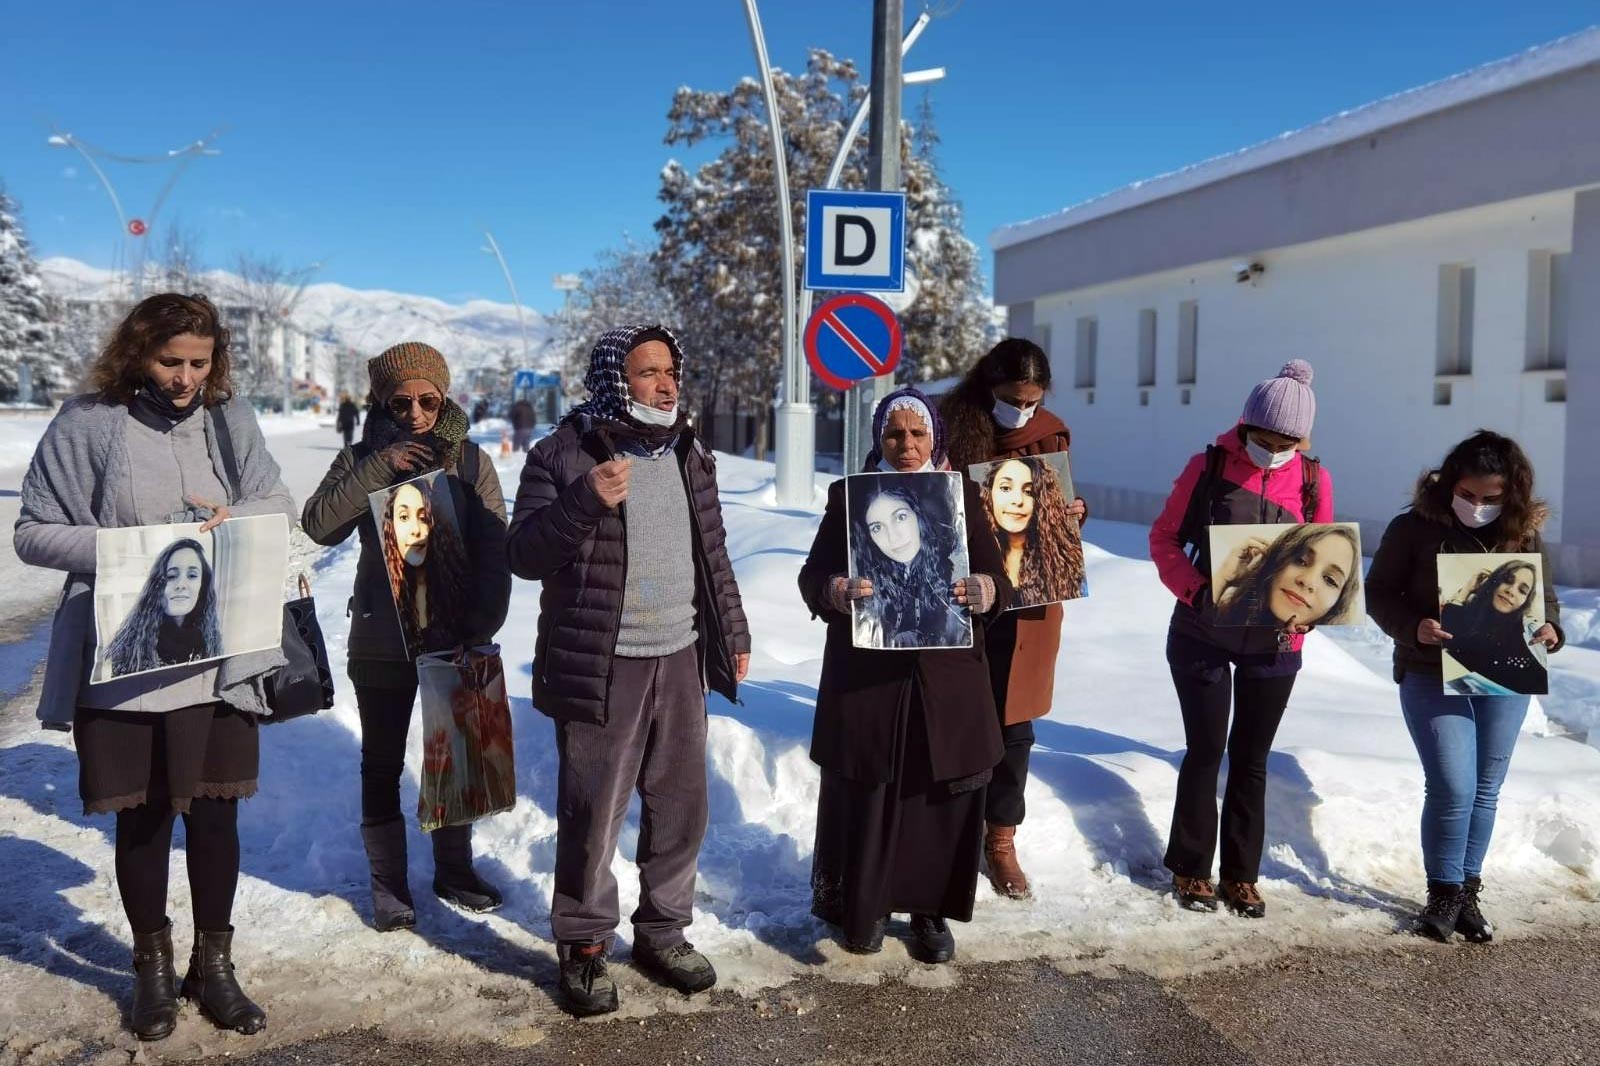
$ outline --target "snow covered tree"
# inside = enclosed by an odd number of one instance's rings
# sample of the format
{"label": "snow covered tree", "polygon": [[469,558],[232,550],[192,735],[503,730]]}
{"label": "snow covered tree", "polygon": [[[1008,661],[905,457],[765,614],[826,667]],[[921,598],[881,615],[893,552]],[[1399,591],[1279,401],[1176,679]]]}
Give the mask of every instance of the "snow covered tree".
{"label": "snow covered tree", "polygon": [[63,309],[48,295],[30,249],[15,202],[0,187],[0,395],[13,399],[17,394],[20,367],[27,365],[31,371],[35,400],[70,390],[75,375],[63,348],[60,325]]}
{"label": "snow covered tree", "polygon": [[[763,415],[781,374],[781,236],[764,96],[758,82],[746,77],[728,93],[679,88],[668,116],[667,144],[693,147],[705,142],[726,142],[721,153],[692,172],[674,160],[663,169],[659,196],[666,210],[655,226],[661,242],[654,258],[662,284],[678,304],[686,342],[705,364],[691,386],[702,390],[701,404],[714,406],[725,391]],[[961,233],[961,208],[938,175],[931,104],[925,104],[920,128],[902,122],[901,168],[908,199],[908,267],[921,281],[918,299],[902,318],[907,343],[899,377],[916,381],[964,367],[987,348],[989,315],[975,247]],[[796,241],[804,231],[804,189],[823,186],[847,124],[867,90],[853,62],[813,49],[803,73],[772,72],[784,130]],[[866,187],[867,144],[863,136],[852,148],[841,176],[840,188]]]}
{"label": "snow covered tree", "polygon": [[[625,237],[623,247],[601,251],[595,264],[579,274],[581,281],[564,310],[555,315],[554,346],[561,356],[564,383],[569,399],[581,400],[590,352],[597,338],[608,329],[633,323],[658,322],[677,330],[681,327],[672,296],[659,281],[650,250]],[[698,357],[689,364],[690,375],[697,374]]]}

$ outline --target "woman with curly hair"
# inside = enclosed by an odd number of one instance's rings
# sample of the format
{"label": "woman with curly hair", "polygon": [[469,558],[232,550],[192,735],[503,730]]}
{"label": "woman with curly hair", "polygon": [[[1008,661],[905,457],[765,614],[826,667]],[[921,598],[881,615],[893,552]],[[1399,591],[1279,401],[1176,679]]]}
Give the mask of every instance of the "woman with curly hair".
{"label": "woman with curly hair", "polygon": [[953,647],[970,645],[971,633],[965,612],[955,603],[948,591],[953,583],[958,531],[947,497],[948,478],[897,478],[885,476],[847,480],[848,510],[851,517],[851,544],[872,546],[856,552],[859,577],[870,582],[875,594],[857,605],[854,633],[857,646],[884,648]]}
{"label": "woman with curly hair", "polygon": [[[1052,708],[1064,610],[1058,601],[1008,611],[985,629],[993,696],[1001,723],[1005,754],[987,791],[984,859],[990,884],[999,895],[1018,900],[1031,897],[1032,888],[1016,854],[1016,834],[1026,815],[1024,794],[1035,737],[1033,723]],[[1031,457],[1070,450],[1071,433],[1061,419],[1041,405],[1053,381],[1048,355],[1031,340],[1005,338],[979,359],[941,404],[941,413],[948,428],[950,461],[959,472],[996,460]],[[1054,535],[1035,522],[1033,527],[1039,536],[1060,536],[1062,517],[1081,524],[1088,515],[1083,499],[1063,500],[1061,513],[1053,516]],[[1037,574],[1013,538],[1005,537],[1009,575],[1018,583]],[[1082,576],[1081,544],[1074,538],[1066,568]],[[1029,602],[1030,591],[1019,590],[1018,602]]]}
{"label": "woman with curly hair", "polygon": [[253,1034],[264,1026],[265,1014],[241,991],[231,962],[232,906],[239,873],[238,801],[256,793],[259,760],[257,715],[270,713],[262,698],[262,676],[284,661],[278,649],[203,662],[217,646],[211,575],[196,540],[180,541],[162,554],[138,607],[112,643],[119,676],[96,682],[83,653],[92,643],[97,529],[196,522],[206,534],[230,517],[295,513],[249,404],[232,396],[229,331],[205,296],[162,293],[143,300],[124,318],[89,371],[89,393],[65,402],[45,432],[24,480],[14,542],[20,560],[69,573],[52,630],[39,713],[46,726],[73,730],[85,813],[115,812],[115,877],[132,932],[135,980],[130,1026],[140,1039],[161,1040],[175,1028],[178,1007],[171,924],[166,912],[170,845],[175,817],[184,816],[195,942],[181,991],[222,1027]]}
{"label": "woman with curly hair", "polygon": [[119,677],[183,663],[212,659],[220,654],[221,644],[213,570],[199,541],[184,537],[170,544],[155,560],[137,603],[118,629],[107,650],[111,676]]}
{"label": "woman with curly hair", "polygon": [[1074,518],[1054,467],[1042,456],[1011,458],[990,466],[983,483],[984,510],[1000,542],[1006,559],[1007,573],[1017,591],[1018,604],[1038,605],[1075,598],[1082,594],[1083,560],[1081,541],[1074,533]]}
{"label": "woman with curly hair", "polygon": [[[1446,650],[1473,670],[1509,668],[1508,678],[1521,681],[1534,644],[1556,652],[1564,643],[1558,602],[1541,532],[1550,510],[1535,494],[1533,465],[1515,440],[1484,429],[1454,446],[1437,469],[1427,470],[1418,481],[1410,508],[1390,521],[1367,575],[1367,610],[1394,642],[1394,670],[1403,714],[1424,769],[1425,785],[1421,838],[1428,896],[1414,927],[1419,934],[1446,941],[1458,932],[1471,942],[1488,942],[1494,931],[1479,907],[1483,868],[1495,822],[1497,800],[1529,703],[1529,696],[1445,693],[1442,652]],[[1460,603],[1440,607],[1439,554],[1535,553],[1543,557],[1545,622],[1526,636],[1522,620],[1537,589],[1529,567],[1515,563],[1496,568]]]}
{"label": "woman with curly hair", "polygon": [[[414,661],[417,655],[488,643],[503,624],[511,592],[505,543],[506,513],[498,474],[485,452],[469,439],[467,414],[449,397],[450,371],[441,353],[424,343],[403,341],[367,362],[371,387],[361,441],[342,450],[304,508],[301,525],[314,541],[331,547],[358,533],[361,545],[353,593],[348,670],[355,687],[361,724],[362,836],[370,867],[374,926],[383,931],[412,928],[417,920],[407,875],[407,839],[399,792],[408,733],[419,687]],[[502,905],[500,891],[480,878],[472,866],[471,825],[440,828],[430,833],[434,858],[433,891],[443,900],[473,912],[491,911]],[[368,500],[383,493],[381,529]],[[419,473],[443,471],[428,481],[417,480]]]}
{"label": "woman with curly hair", "polygon": [[1217,599],[1218,625],[1282,627],[1296,624],[1307,627],[1344,617],[1360,590],[1360,556],[1357,538],[1350,528],[1300,525],[1287,530],[1269,543],[1262,540],[1245,541],[1218,569],[1223,588]]}
{"label": "woman with curly hair", "polygon": [[[932,493],[884,491],[881,481],[943,481],[924,472],[947,468],[941,421],[922,393],[908,387],[886,396],[873,416],[875,446],[865,469],[913,475],[907,478],[850,477],[831,485],[826,511],[799,577],[800,593],[813,615],[828,623],[810,757],[823,768],[812,870],[813,914],[838,927],[847,950],[860,953],[879,951],[891,913],[911,913],[912,952],[926,962],[946,963],[955,950],[947,920],[970,921],[977,883],[985,782],[1003,753],[981,633],[1007,607],[1011,591],[994,537],[981,521],[965,522],[966,572],[953,572],[954,526],[949,503],[930,507]],[[946,625],[949,611],[967,613],[973,647],[885,650],[857,647],[852,630],[852,609],[876,618],[890,638],[897,631]],[[847,576],[851,522],[886,562],[869,576]],[[966,514],[974,516],[981,503],[976,484],[959,477]],[[926,567],[914,580],[920,591],[906,590],[908,571]],[[887,612],[873,609],[881,595],[895,604]]]}

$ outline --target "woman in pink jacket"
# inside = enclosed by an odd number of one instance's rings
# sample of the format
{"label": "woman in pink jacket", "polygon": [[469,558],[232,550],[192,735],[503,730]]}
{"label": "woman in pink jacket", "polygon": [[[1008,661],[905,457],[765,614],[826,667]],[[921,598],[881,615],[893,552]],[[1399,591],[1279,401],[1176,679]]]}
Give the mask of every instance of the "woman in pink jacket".
{"label": "woman in pink jacket", "polygon": [[[1184,722],[1186,739],[1165,863],[1174,875],[1174,891],[1182,907],[1215,911],[1219,897],[1237,914],[1261,918],[1266,908],[1256,885],[1265,832],[1266,761],[1301,663],[1301,643],[1312,619],[1290,618],[1279,626],[1221,626],[1212,597],[1207,527],[1212,525],[1330,522],[1333,514],[1332,481],[1316,460],[1306,456],[1315,413],[1311,365],[1296,359],[1250,393],[1239,424],[1189,461],[1149,534],[1151,556],[1164,583],[1177,598],[1169,629],[1167,655]],[[1212,876],[1219,831],[1215,786],[1225,751],[1231,760],[1221,812],[1221,882],[1214,886]],[[1257,548],[1247,544],[1216,563],[1226,578],[1256,561]]]}

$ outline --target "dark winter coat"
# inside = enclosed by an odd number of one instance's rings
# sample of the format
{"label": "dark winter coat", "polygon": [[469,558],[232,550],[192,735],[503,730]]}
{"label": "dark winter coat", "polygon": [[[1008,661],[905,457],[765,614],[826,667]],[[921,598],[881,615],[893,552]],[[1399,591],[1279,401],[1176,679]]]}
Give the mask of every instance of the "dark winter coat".
{"label": "dark winter coat", "polygon": [[518,430],[533,429],[536,424],[536,415],[533,405],[527,399],[519,399],[511,406],[509,414],[512,427]]}
{"label": "dark winter coat", "polygon": [[[533,703],[555,720],[605,724],[612,662],[623,608],[627,561],[625,502],[616,510],[603,505],[585,476],[597,465],[618,457],[616,442],[602,423],[582,415],[563,424],[529,451],[517,495],[507,543],[510,566],[515,576],[543,582],[534,659]],[[689,496],[693,521],[697,644],[703,687],[737,701],[736,656],[750,652],[750,633],[727,549],[713,456],[686,427],[674,448]]]}
{"label": "dark winter coat", "polygon": [[[304,508],[301,524],[312,540],[327,547],[342,543],[358,529],[361,546],[354,588],[350,600],[349,675],[356,684],[390,688],[415,682],[415,673],[408,669],[397,675],[392,664],[410,660],[386,572],[378,529],[370,511],[369,496],[425,471],[397,473],[369,443],[361,442],[342,450]],[[444,466],[472,571],[471,612],[456,626],[466,644],[489,642],[502,626],[509,604],[511,578],[506,559],[506,513],[499,477],[489,456],[468,440],[460,445],[460,457]],[[473,474],[470,485],[462,479]]]}
{"label": "dark winter coat", "polygon": [[1440,594],[1436,560],[1439,554],[1485,553],[1507,551],[1538,552],[1543,560],[1545,617],[1565,643],[1559,624],[1560,606],[1552,578],[1553,571],[1541,537],[1536,531],[1520,546],[1502,546],[1496,522],[1475,531],[1464,528],[1452,514],[1437,514],[1420,493],[1411,508],[1395,517],[1388,526],[1375,554],[1366,579],[1366,611],[1394,641],[1394,675],[1397,683],[1408,673],[1442,677],[1441,648],[1419,643],[1416,629],[1425,618],[1440,618]]}
{"label": "dark winter coat", "polygon": [[963,477],[970,572],[994,578],[997,599],[989,614],[973,617],[973,648],[914,651],[861,649],[853,646],[851,615],[837,612],[828,601],[827,590],[831,577],[848,572],[848,542],[844,478],[830,486],[826,511],[798,580],[801,594],[812,615],[827,622],[827,634],[815,713],[811,759],[823,768],[858,782],[883,783],[892,780],[899,710],[915,681],[922,701],[934,780],[947,782],[992,770],[1004,752],[986,656],[984,628],[1002,613],[1013,597],[999,547],[982,514],[981,492],[972,481]]}
{"label": "dark winter coat", "polygon": [[340,403],[336,416],[336,429],[342,433],[352,431],[357,425],[359,421],[359,409],[355,402],[348,399]]}

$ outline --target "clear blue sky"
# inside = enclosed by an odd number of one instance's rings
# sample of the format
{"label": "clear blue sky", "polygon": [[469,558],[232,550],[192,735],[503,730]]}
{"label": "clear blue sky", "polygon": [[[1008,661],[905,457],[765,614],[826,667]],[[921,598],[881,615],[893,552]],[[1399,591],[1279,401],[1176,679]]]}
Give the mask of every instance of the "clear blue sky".
{"label": "clear blue sky", "polygon": [[[480,232],[491,227],[503,246],[527,303],[546,310],[558,304],[549,276],[589,265],[596,250],[651,233],[667,106],[676,85],[724,89],[755,68],[739,0],[536,0],[532,2],[112,3],[55,0],[6,6],[0,21],[0,178],[20,201],[37,251],[109,265],[116,227],[109,203],[74,153],[44,145],[52,123],[108,150],[143,153],[169,149],[223,125],[222,156],[195,164],[162,213],[200,232],[207,265],[229,265],[241,250],[276,255],[289,264],[326,262],[320,279],[459,299],[506,296]],[[943,64],[950,76],[932,89],[948,180],[966,205],[968,235],[985,247],[989,231],[1577,31],[1600,20],[1595,4],[1572,0],[1525,5],[1469,0],[1321,5],[1154,3],[1090,4],[1074,0],[966,0],[950,18],[934,24],[911,54],[907,69]],[[868,63],[871,0],[765,0],[763,14],[774,63],[798,69],[811,45]],[[131,214],[146,211],[160,183],[151,167],[111,171]]]}

